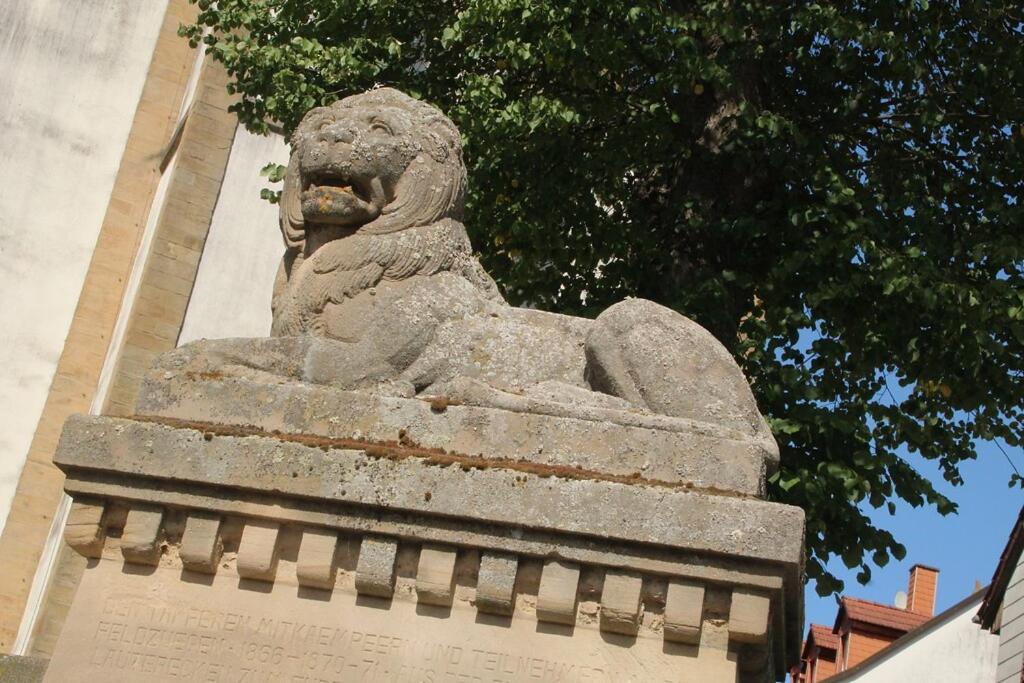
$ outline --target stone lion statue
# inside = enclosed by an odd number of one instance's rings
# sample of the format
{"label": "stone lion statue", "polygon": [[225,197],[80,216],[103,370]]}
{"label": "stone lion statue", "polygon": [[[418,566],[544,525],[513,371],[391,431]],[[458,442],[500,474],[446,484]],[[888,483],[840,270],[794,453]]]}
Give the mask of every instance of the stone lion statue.
{"label": "stone lion statue", "polygon": [[274,290],[272,335],[255,350],[250,339],[206,342],[223,363],[277,376],[286,375],[343,389],[381,391],[403,396],[491,396],[496,404],[509,395],[553,403],[638,411],[720,424],[752,435],[766,429],[745,379],[728,351],[700,326],[669,309],[646,300],[626,299],[592,320],[509,306],[475,257],[462,222],[466,180],[459,132],[439,109],[390,88],[381,88],[309,111],[291,138],[291,154],[280,204],[280,225],[286,248]]}

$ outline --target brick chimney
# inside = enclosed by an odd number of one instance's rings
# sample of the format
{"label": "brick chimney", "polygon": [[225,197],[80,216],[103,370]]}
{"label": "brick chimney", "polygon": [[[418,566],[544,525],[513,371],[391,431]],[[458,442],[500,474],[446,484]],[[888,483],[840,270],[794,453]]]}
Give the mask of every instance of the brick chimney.
{"label": "brick chimney", "polygon": [[937,589],[938,569],[919,564],[915,564],[911,569],[908,583],[907,610],[911,612],[929,617],[933,616]]}

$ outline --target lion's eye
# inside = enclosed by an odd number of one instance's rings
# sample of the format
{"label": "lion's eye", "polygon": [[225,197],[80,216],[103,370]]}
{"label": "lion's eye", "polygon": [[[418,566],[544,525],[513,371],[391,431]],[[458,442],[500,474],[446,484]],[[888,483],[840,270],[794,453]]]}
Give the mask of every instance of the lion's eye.
{"label": "lion's eye", "polygon": [[387,124],[382,121],[373,121],[370,126],[370,130],[374,132],[380,132],[388,135],[392,135],[393,133],[391,129]]}

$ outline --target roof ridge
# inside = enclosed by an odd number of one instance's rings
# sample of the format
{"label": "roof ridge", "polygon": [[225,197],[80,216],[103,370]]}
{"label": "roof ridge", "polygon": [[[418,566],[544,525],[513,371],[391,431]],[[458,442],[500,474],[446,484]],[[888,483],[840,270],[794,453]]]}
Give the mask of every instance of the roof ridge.
{"label": "roof ridge", "polygon": [[841,600],[840,610],[837,616],[837,621],[844,612],[850,620],[881,626],[899,631],[906,632],[929,620],[931,616],[869,600],[844,596]]}
{"label": "roof ridge", "polygon": [[801,646],[801,653],[803,653],[809,643],[813,641],[818,647],[829,650],[837,651],[840,643],[839,636],[830,627],[820,624],[810,623],[807,638]]}
{"label": "roof ridge", "polygon": [[850,596],[842,596],[841,600],[845,601],[849,600],[889,609],[910,614],[916,614],[907,609],[894,606],[872,600]]}

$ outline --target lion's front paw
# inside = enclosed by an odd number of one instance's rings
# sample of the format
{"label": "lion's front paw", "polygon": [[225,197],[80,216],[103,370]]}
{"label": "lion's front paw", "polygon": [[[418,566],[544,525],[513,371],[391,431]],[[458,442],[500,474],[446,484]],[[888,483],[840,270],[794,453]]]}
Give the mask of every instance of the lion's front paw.
{"label": "lion's front paw", "polygon": [[413,398],[416,393],[414,385],[410,382],[399,379],[392,381],[386,382],[376,385],[369,389],[370,393],[383,396],[406,398]]}

